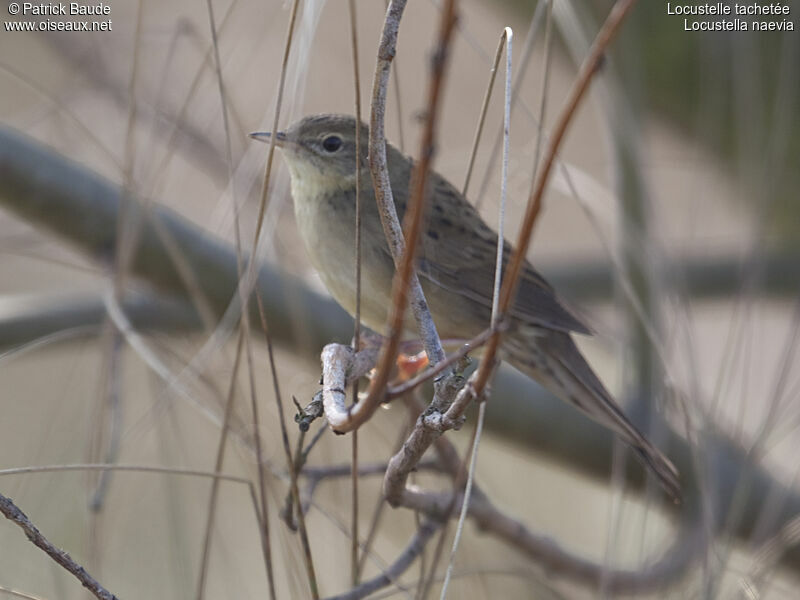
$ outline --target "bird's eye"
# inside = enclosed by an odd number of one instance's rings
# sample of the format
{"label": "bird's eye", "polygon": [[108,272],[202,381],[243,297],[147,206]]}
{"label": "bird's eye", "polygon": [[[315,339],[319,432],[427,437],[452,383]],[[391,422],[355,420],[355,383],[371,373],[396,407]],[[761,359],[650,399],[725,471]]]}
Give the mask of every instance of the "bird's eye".
{"label": "bird's eye", "polygon": [[329,135],[322,140],[322,145],[323,149],[327,152],[333,153],[340,149],[342,145],[342,140],[339,136],[335,135]]}

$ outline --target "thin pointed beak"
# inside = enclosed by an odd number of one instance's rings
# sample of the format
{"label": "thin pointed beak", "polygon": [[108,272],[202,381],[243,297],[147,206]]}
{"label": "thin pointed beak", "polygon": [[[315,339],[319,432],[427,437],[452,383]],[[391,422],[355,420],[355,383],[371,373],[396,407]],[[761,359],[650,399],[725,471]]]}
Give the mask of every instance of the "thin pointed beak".
{"label": "thin pointed beak", "polygon": [[[268,143],[273,135],[269,132],[254,132],[249,134],[252,139]],[[278,132],[275,136],[276,146],[281,147],[285,145],[287,141],[286,133],[282,132]]]}

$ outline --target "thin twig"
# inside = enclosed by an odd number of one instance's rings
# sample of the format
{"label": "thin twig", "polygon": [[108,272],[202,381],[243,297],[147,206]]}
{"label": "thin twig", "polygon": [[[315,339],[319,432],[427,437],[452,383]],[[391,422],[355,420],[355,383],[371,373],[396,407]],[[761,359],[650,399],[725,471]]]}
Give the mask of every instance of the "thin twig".
{"label": "thin twig", "polygon": [[[395,113],[397,118],[398,138],[398,147],[401,152],[405,153],[405,144],[404,127],[402,106],[401,89],[399,75],[396,56],[393,60],[395,67],[392,71],[393,86],[395,97],[396,109]],[[385,8],[388,9],[390,0],[385,0]]]}
{"label": "thin twig", "polygon": [[[387,84],[392,61],[396,53],[396,44],[400,21],[407,0],[392,0],[388,7],[378,50],[371,105],[369,139],[369,165],[380,216],[389,247],[399,273],[400,259],[404,252],[405,246],[393,199],[386,156],[384,128]],[[388,382],[390,369],[396,355],[399,336],[393,329],[402,330],[402,326],[390,329],[389,338],[384,345],[379,368],[371,384],[364,411],[353,416],[363,415],[362,421],[367,419],[379,402],[378,392],[382,392]]]}
{"label": "thin twig", "polygon": [[498,65],[506,40],[506,30],[504,29],[503,33],[500,37],[493,62],[490,69],[490,77],[485,92],[474,137],[464,182],[462,189],[462,195],[466,198],[482,133],[488,108],[491,98]]}
{"label": "thin twig", "polygon": [[[684,522],[675,543],[661,558],[645,567],[629,569],[611,569],[603,562],[594,562],[563,549],[548,536],[534,533],[523,523],[499,510],[487,499],[476,496],[469,506],[469,514],[480,531],[494,536],[522,552],[545,569],[550,576],[562,576],[574,582],[595,586],[603,581],[610,593],[641,593],[654,590],[677,578],[694,565],[706,546],[703,541],[705,534],[703,525],[696,519]],[[414,495],[409,507],[423,512],[434,519],[447,516],[453,498],[450,493],[429,494]]]}
{"label": "thin twig", "polygon": [[290,490],[293,497],[298,518],[298,526],[306,570],[312,597],[317,600],[319,595],[315,570],[304,515],[302,509],[296,471],[292,457],[286,424],[277,372],[275,364],[272,339],[267,326],[266,318],[260,293],[256,293],[256,298],[266,340],[270,370],[273,383],[274,394],[280,422],[282,443],[290,477]]}
{"label": "thin twig", "polygon": [[[349,464],[346,463],[338,465],[306,467],[301,473],[303,478],[308,481],[315,482],[320,482],[324,480],[341,478],[349,476],[351,469]],[[358,476],[367,476],[382,475],[385,471],[387,467],[387,463],[383,462],[373,462],[359,465]],[[420,462],[418,466],[418,471],[427,471],[441,473],[445,472],[440,462],[436,460],[426,460]]]}
{"label": "thin twig", "polygon": [[485,418],[485,414],[487,402],[485,401],[480,403],[479,408],[479,414],[471,447],[470,460],[468,474],[465,489],[461,503],[461,508],[445,576],[440,596],[440,600],[445,600],[452,575],[457,552],[463,532],[464,526],[470,503],[475,470],[477,463],[478,450],[480,442]]}
{"label": "thin twig", "polygon": [[[495,275],[491,316],[492,329],[497,326],[499,314],[499,296],[502,277],[502,264],[504,245],[504,227],[507,196],[511,100],[511,77],[513,57],[513,29],[506,27],[501,38],[506,40],[505,98],[504,107],[503,134],[504,138],[498,225]],[[474,434],[468,475],[458,522],[440,598],[445,600],[455,561],[457,550],[460,542],[471,497],[479,447],[486,413],[486,397],[479,406],[479,414]],[[478,134],[476,140],[480,139]]]}
{"label": "thin twig", "polygon": [[[370,522],[370,526],[364,544],[364,550],[358,565],[359,575],[363,571],[368,553],[371,551],[372,545],[376,536],[381,517],[386,507],[386,503],[383,495],[379,492]],[[397,440],[392,448],[395,453],[401,446],[407,434],[409,427],[403,427],[399,432]],[[410,424],[412,426],[417,417],[414,414]]]}
{"label": "thin twig", "polygon": [[[257,477],[259,485],[259,494],[261,519],[260,538],[267,576],[269,593],[272,600],[276,599],[273,565],[271,552],[266,482],[266,475],[263,463],[262,448],[256,386],[254,373],[255,369],[251,342],[249,313],[246,300],[244,301],[242,315],[239,325],[244,341],[250,389],[251,408],[253,417],[253,431],[256,459]],[[231,136],[228,115],[228,106],[219,51],[216,24],[211,0],[207,0],[207,5],[217,83],[220,100],[225,138],[225,156],[228,167],[228,181],[233,183],[233,160],[231,144]],[[240,224],[238,205],[234,191],[233,198],[238,276],[242,277],[242,254]],[[237,378],[239,361],[235,361],[231,379]],[[199,592],[200,599],[205,592],[202,587]],[[251,262],[255,262],[254,256],[251,256]]]}
{"label": "thin twig", "polygon": [[89,590],[95,597],[104,600],[119,600],[116,596],[108,591],[87,572],[82,566],[75,562],[69,554],[53,545],[33,524],[25,514],[11,500],[0,493],[0,511],[8,519],[16,524],[23,530],[30,541],[49,555],[52,559],[77,578],[85,588]]}
{"label": "thin twig", "polygon": [[[306,431],[305,429],[301,429],[296,441],[293,463],[293,467],[294,479],[298,478],[301,470],[305,463],[305,458],[303,454],[303,447]],[[294,518],[294,508],[295,504],[293,495],[291,489],[284,503],[284,509],[282,514],[288,527],[294,531],[298,529]]]}
{"label": "thin twig", "polygon": [[[238,337],[233,367],[227,394],[223,420],[220,433],[220,438],[218,443],[214,471],[221,472],[224,460],[227,438],[236,390],[237,377],[235,375],[241,360],[244,338],[244,330],[240,329]],[[197,600],[202,600],[205,593],[205,585],[208,569],[208,562],[210,554],[211,540],[215,519],[219,488],[219,480],[215,478],[212,483],[208,504],[203,546],[196,593]]]}
{"label": "thin twig", "polygon": [[[517,76],[513,83],[511,105],[512,115],[528,70],[528,66],[538,37],[537,35],[544,12],[545,2],[537,2],[536,8],[532,18],[526,35],[517,70]],[[476,197],[475,208],[479,210],[489,184],[489,174],[494,170],[497,157],[500,156],[500,146],[503,140],[503,130],[502,125],[497,131],[482,178],[480,187]],[[530,118],[533,118],[523,100],[521,103]]]}
{"label": "thin twig", "polygon": [[440,525],[437,521],[428,518],[418,529],[406,548],[398,557],[384,572],[372,579],[364,582],[345,593],[331,597],[325,600],[359,600],[390,584],[400,576],[420,554],[431,537]]}
{"label": "thin twig", "polygon": [[[397,234],[396,210],[391,191],[391,186],[385,186],[380,195],[376,192],[388,179],[388,172],[382,168],[378,174],[378,166],[387,167],[371,161],[374,154],[382,154],[385,161],[385,143],[383,121],[376,122],[385,110],[385,84],[382,92],[374,87],[370,136],[370,162],[382,224],[397,268],[397,274],[394,282],[392,316],[389,329],[390,335],[398,340],[404,328],[403,324],[409,294],[411,307],[429,360],[434,364],[444,360],[445,356],[416,273],[414,261],[423,218],[427,179],[435,147],[435,129],[439,108],[439,102],[451,36],[456,21],[454,1],[450,0],[446,6],[441,22],[437,45],[433,54],[431,80],[427,97],[425,126],[420,144],[419,158],[413,169],[409,190],[409,201],[404,220],[405,239]],[[379,51],[379,64],[376,70],[375,87],[381,82],[378,73],[381,61],[386,56],[381,53],[383,42]],[[395,1],[391,3],[389,10],[391,14]],[[390,340],[386,346],[393,346]]]}
{"label": "thin twig", "polygon": [[[104,354],[103,385],[100,412],[100,416],[107,416],[109,427],[108,438],[105,450],[104,462],[113,463],[118,459],[122,433],[121,383],[122,379],[121,349],[124,337],[121,331],[115,327],[111,318],[107,314],[108,325],[105,329],[105,338],[104,342],[108,345]],[[89,505],[93,512],[101,511],[111,480],[111,471],[105,471],[100,473]],[[101,427],[97,434],[96,444],[100,445],[104,441]]]}
{"label": "thin twig", "polygon": [[[359,559],[359,536],[358,519],[359,515],[358,486],[359,473],[358,468],[359,464],[358,457],[358,432],[354,431],[352,435],[351,444],[351,465],[350,471],[351,493],[351,553],[350,551],[351,581],[352,585],[357,585],[359,581],[359,571],[358,567]],[[358,395],[358,379],[352,383],[354,396]]]}
{"label": "thin twig", "polygon": [[[352,55],[353,59],[356,124],[355,128],[356,170],[355,192],[356,196],[355,239],[355,271],[356,291],[354,324],[353,346],[357,351],[360,345],[362,245],[361,202],[361,103],[360,77],[358,61],[357,20],[355,0],[348,0],[350,19]],[[358,517],[358,433],[354,430],[351,441],[352,467],[351,476],[351,580],[353,585],[357,585],[359,576],[358,559],[359,544]],[[352,385],[352,401],[354,405],[358,402],[359,378],[354,378]]]}
{"label": "thin twig", "polygon": [[[384,120],[388,76],[396,50],[397,35],[406,0],[392,0],[387,11],[380,43],[374,79],[370,121],[369,164],[379,211],[389,246],[399,273],[401,257],[405,246],[395,208],[390,185],[385,151]],[[346,421],[331,426],[340,433],[355,430],[368,419],[377,407],[389,379],[391,367],[397,353],[403,315],[402,311],[399,317],[401,321],[400,327],[391,327],[389,336],[383,347],[378,370],[371,383],[367,397],[349,410]],[[401,301],[405,311],[405,294]],[[323,376],[323,381],[328,387],[329,383]],[[394,312],[391,321],[396,322]],[[396,292],[399,288],[399,282],[395,287]],[[325,364],[323,349],[323,369]]]}
{"label": "thin twig", "polygon": [[540,161],[541,150],[542,144],[546,136],[544,125],[547,105],[547,91],[549,88],[549,82],[552,59],[552,26],[553,22],[552,9],[553,0],[548,0],[545,19],[544,58],[544,66],[542,76],[542,89],[540,101],[534,157],[532,173],[531,184],[535,182]]}
{"label": "thin twig", "polygon": [[250,493],[254,516],[260,526],[257,495],[254,485],[250,479],[225,473],[149,465],[92,463],[74,464],[44,465],[0,469],[0,476],[7,476],[25,474],[80,471],[112,471],[149,473],[173,475],[207,478],[246,485]]}
{"label": "thin twig", "polygon": [[[128,110],[125,135],[123,170],[123,192],[120,199],[120,209],[117,215],[115,230],[117,234],[114,241],[113,256],[109,262],[111,269],[111,282],[112,294],[119,303],[125,295],[126,277],[139,241],[139,234],[141,230],[141,221],[135,209],[139,205],[135,183],[136,148],[135,137],[138,109],[136,90],[141,64],[142,3],[137,3],[131,71],[127,90],[128,98]],[[108,398],[111,430],[107,458],[111,459],[114,452],[115,438],[120,429],[121,409],[119,401],[119,394],[110,391]],[[110,474],[102,472],[91,503],[99,510],[102,505]],[[105,374],[109,381],[109,390],[119,385],[112,380],[120,374],[121,365],[117,357],[112,356],[108,365],[109,371]],[[99,564],[99,556],[97,543],[98,535],[90,535],[90,554],[95,565]],[[109,340],[112,346],[109,350],[119,352],[120,333],[112,331]],[[96,510],[91,516],[90,527],[93,534],[98,533],[101,523]],[[101,422],[96,425],[102,429],[105,424]],[[98,433],[98,438],[103,438],[102,433]]]}
{"label": "thin twig", "polygon": [[223,480],[243,484],[252,487],[252,482],[246,478],[219,472],[206,471],[147,465],[92,463],[78,463],[74,464],[42,465],[0,469],[0,476],[8,476],[26,474],[79,471],[128,471],[150,473],[179,475]]}
{"label": "thin twig", "polygon": [[22,592],[11,589],[4,586],[0,585],[0,592],[14,597],[21,598],[28,600],[46,600],[40,596],[35,596]]}
{"label": "thin twig", "polygon": [[262,526],[259,533],[264,557],[270,595],[272,600],[276,598],[269,525],[269,515],[267,499],[267,477],[261,439],[261,429],[258,406],[255,378],[255,369],[251,344],[249,324],[243,325],[245,332],[246,355],[248,364],[248,377],[250,389],[251,409],[253,417],[253,427],[254,449],[255,453],[261,518]]}
{"label": "thin twig", "polygon": [[[467,497],[460,493],[468,477],[467,458],[469,454],[465,454],[463,459],[459,457],[457,451],[451,447],[453,456],[450,466],[453,483],[450,503],[446,510],[446,516],[438,538],[431,562],[427,580],[422,583],[422,598],[427,598],[435,578],[439,563],[444,553],[444,548],[449,528],[450,520],[454,514],[459,501],[463,512],[468,505],[465,501]],[[466,448],[474,450],[479,435],[478,426],[483,424],[477,423]],[[442,436],[436,439],[440,447],[446,439]],[[450,562],[454,559],[454,552],[451,552]],[[446,593],[446,584],[442,589],[442,593]],[[459,525],[463,527],[463,522],[460,517]],[[419,516],[418,510],[414,512]],[[486,405],[482,402],[481,406]]]}

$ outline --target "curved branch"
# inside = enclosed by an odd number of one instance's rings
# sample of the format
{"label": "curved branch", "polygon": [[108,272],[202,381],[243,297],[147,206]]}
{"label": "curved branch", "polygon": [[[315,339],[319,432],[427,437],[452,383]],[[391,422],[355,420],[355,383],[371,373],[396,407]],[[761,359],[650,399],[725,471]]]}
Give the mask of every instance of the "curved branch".
{"label": "curved branch", "polygon": [[435,520],[429,519],[422,523],[404,551],[399,556],[384,572],[374,578],[364,582],[345,593],[330,597],[325,600],[358,600],[367,596],[380,589],[389,585],[401,575],[421,553],[427,543],[440,526]]}

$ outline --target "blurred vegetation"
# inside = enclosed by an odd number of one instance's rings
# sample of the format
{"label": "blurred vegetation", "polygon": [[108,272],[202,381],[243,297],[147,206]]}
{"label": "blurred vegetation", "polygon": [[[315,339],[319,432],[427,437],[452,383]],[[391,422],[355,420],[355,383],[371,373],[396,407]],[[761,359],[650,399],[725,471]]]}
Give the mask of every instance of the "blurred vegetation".
{"label": "blurred vegetation", "polygon": [[[771,242],[800,249],[800,80],[800,6],[789,2],[790,12],[787,18],[794,22],[794,31],[742,31],[714,32],[684,31],[684,16],[668,15],[666,3],[642,1],[634,9],[616,47],[614,58],[633,106],[643,107],[702,144],[723,162],[732,176],[746,186],[754,209],[764,210]],[[599,23],[613,4],[613,0],[595,0],[590,3],[575,3],[576,8],[588,7],[587,22]],[[506,0],[522,15],[530,17],[538,0]],[[772,17],[779,23],[784,17]]]}

